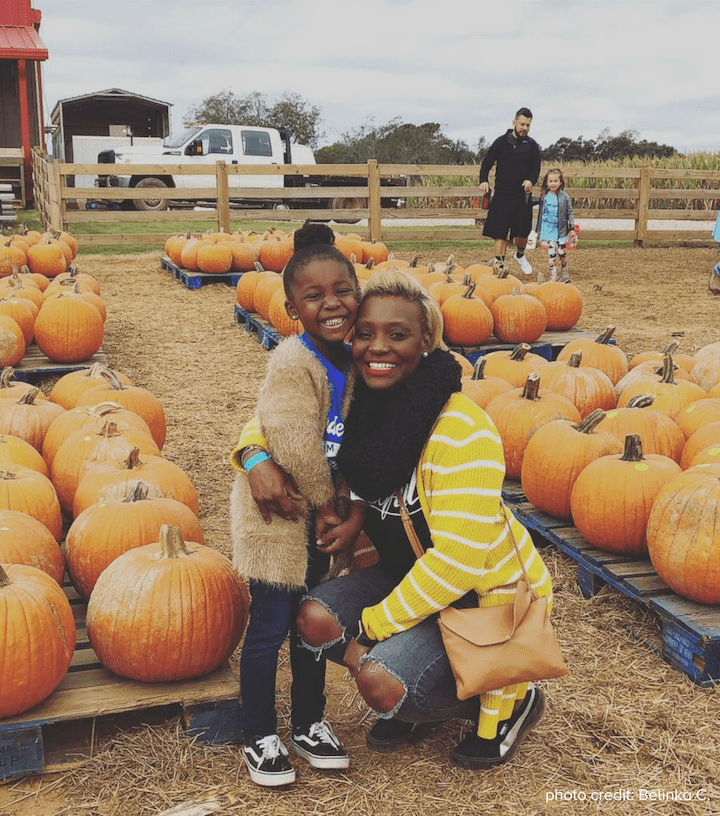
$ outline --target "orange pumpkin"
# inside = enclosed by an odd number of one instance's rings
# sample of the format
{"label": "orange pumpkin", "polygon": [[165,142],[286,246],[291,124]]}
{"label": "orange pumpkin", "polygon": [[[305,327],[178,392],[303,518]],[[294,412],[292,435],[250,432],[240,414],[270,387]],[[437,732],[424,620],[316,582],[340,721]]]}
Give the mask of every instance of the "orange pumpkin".
{"label": "orange pumpkin", "polygon": [[[100,574],[88,604],[87,629],[90,643],[103,664],[116,674],[142,681],[173,681],[206,674],[221,665],[234,650],[242,636],[248,616],[249,600],[246,586],[237,575],[228,559],[216,550],[196,543],[184,543],[179,528],[165,525],[161,529],[158,542],[130,550],[115,560]],[[178,594],[177,586],[183,586],[186,590]]]}
{"label": "orange pumpkin", "polygon": [[0,433],[16,436],[26,441],[38,451],[42,450],[44,438],[52,421],[65,412],[62,407],[44,399],[40,400],[35,399],[40,393],[39,388],[34,388],[16,400],[5,399],[0,401]]}
{"label": "orange pumpkin", "polygon": [[89,597],[101,572],[119,556],[133,548],[143,546],[157,541],[162,524],[171,524],[177,526],[186,540],[205,543],[197,516],[185,505],[173,499],[162,497],[149,497],[147,485],[139,481],[132,492],[124,500],[104,501],[90,505],[77,516],[69,528],[65,543],[65,555],[69,574],[74,587],[85,598]]}
{"label": "orange pumpkin", "polygon": [[103,339],[103,318],[96,307],[81,299],[65,295],[59,295],[55,298],[49,298],[45,301],[35,322],[35,339],[39,348],[49,359],[59,362],[77,362],[90,359],[101,347]]}
{"label": "orange pumpkin", "polygon": [[489,377],[485,375],[486,357],[478,357],[472,373],[463,375],[461,379],[462,392],[482,408],[486,407],[493,398],[512,389],[510,383],[499,377]]}
{"label": "orange pumpkin", "polygon": [[[6,564],[0,567],[0,663],[3,681],[0,685],[0,718],[19,714],[33,707],[50,695],[65,677],[75,648],[76,631],[73,613],[66,596],[56,581],[42,570],[22,564]],[[39,655],[42,660],[42,670],[38,670]]]}
{"label": "orange pumpkin", "polygon": [[525,450],[521,472],[522,487],[528,500],[538,508],[556,517],[567,519],[571,517],[571,494],[575,481],[584,467],[599,457],[623,452],[623,444],[615,435],[596,429],[606,412],[596,409],[579,423],[563,420],[556,420],[540,427],[530,439]]}
{"label": "orange pumpkin", "polygon": [[27,514],[16,510],[0,510],[0,563],[24,564],[41,570],[51,576],[58,584],[62,583],[65,571],[65,563],[62,552],[57,542],[45,525]]}
{"label": "orange pumpkin", "polygon": [[520,288],[515,288],[510,295],[502,295],[494,299],[491,308],[494,325],[493,332],[497,338],[504,342],[511,343],[518,343],[522,342],[531,343],[537,341],[544,332],[547,324],[547,317],[544,305],[536,298],[531,295],[521,293]]}
{"label": "orange pumpkin", "polygon": [[694,402],[708,397],[707,392],[695,383],[684,380],[675,380],[672,357],[666,354],[662,375],[659,382],[651,378],[638,380],[626,387],[618,397],[618,407],[622,407],[627,404],[630,398],[639,394],[648,393],[654,397],[654,408],[674,419],[682,409]]}
{"label": "orange pumpkin", "polygon": [[678,594],[697,602],[708,604],[720,604],[720,465],[711,465],[703,468],[694,467],[671,479],[658,493],[648,520],[647,543],[651,560],[659,576]]}
{"label": "orange pumpkin", "polygon": [[516,479],[520,479],[525,451],[531,438],[540,427],[552,421],[562,419],[574,422],[580,422],[580,414],[570,400],[563,396],[539,387],[541,375],[537,372],[531,372],[522,388],[512,389],[493,398],[484,408],[493,421],[502,439],[505,458],[506,477]]}
{"label": "orange pumpkin", "polygon": [[18,465],[14,465],[0,469],[0,509],[15,510],[25,513],[36,519],[46,527],[58,542],[62,537],[62,515],[56,491],[50,480],[38,471]]}
{"label": "orange pumpkin", "polygon": [[531,346],[526,343],[522,343],[509,351],[500,350],[487,353],[485,372],[486,376],[495,376],[505,379],[515,388],[523,387],[529,374],[539,369],[548,362],[546,358],[531,352]]}
{"label": "orange pumpkin", "polygon": [[88,390],[99,385],[103,385],[107,382],[102,375],[102,371],[110,370],[117,379],[125,385],[133,385],[131,379],[123,373],[110,369],[101,363],[94,363],[90,367],[68,373],[60,377],[53,386],[49,395],[49,399],[67,409],[74,408],[82,395]]}
{"label": "orange pumpkin", "polygon": [[647,524],[654,500],[662,487],[681,471],[680,466],[670,458],[656,454],[643,454],[640,435],[632,434],[625,437],[624,453],[603,456],[590,462],[578,475],[571,492],[571,513],[576,528],[587,541],[603,550],[629,555],[640,555],[647,552],[646,536]]}
{"label": "orange pumpkin", "polygon": [[539,369],[543,387],[567,397],[579,410],[581,417],[587,416],[593,409],[600,408],[606,411],[615,408],[616,400],[613,384],[607,375],[598,369],[581,366],[582,352],[573,352],[567,362],[559,361],[551,362]]}
{"label": "orange pumpkin", "polygon": [[[547,319],[546,331],[563,331],[571,329],[576,325],[582,313],[583,306],[581,292],[571,283],[548,281],[533,286],[530,293],[539,300],[545,308]],[[530,285],[526,285],[524,289],[528,290]]]}
{"label": "orange pumpkin", "polygon": [[484,344],[493,332],[493,319],[492,314],[481,298],[473,295],[477,284],[471,283],[463,294],[457,294],[450,297],[443,303],[441,310],[444,322],[444,333],[449,344],[457,346],[471,347]]}

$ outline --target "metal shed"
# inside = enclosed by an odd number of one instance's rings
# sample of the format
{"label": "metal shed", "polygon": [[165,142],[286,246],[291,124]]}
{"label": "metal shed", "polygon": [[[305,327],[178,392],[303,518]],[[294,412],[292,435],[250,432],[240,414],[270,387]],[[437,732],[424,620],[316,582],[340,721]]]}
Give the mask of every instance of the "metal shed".
{"label": "metal shed", "polygon": [[51,114],[51,123],[53,127],[53,154],[56,159],[70,163],[76,160],[73,149],[73,136],[132,138],[164,138],[170,133],[170,112],[171,104],[117,88],[106,90],[62,100],[55,105]]}

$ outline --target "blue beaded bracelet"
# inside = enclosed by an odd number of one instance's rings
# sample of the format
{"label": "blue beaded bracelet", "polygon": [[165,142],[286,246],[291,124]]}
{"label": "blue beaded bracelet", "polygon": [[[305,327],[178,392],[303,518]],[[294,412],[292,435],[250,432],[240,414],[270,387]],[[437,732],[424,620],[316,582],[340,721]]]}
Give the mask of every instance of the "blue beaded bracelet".
{"label": "blue beaded bracelet", "polygon": [[259,453],[255,454],[251,457],[244,463],[243,468],[246,474],[256,465],[271,458],[268,453],[264,451],[260,451]]}

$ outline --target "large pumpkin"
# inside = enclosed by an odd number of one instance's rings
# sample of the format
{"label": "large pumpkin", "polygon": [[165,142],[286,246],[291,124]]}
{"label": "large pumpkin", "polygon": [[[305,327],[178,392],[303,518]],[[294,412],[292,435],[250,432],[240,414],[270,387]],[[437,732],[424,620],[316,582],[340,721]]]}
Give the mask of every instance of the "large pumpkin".
{"label": "large pumpkin", "polygon": [[74,296],[61,294],[56,297],[45,299],[35,322],[35,340],[41,351],[50,359],[57,362],[77,362],[87,360],[100,349],[103,339],[103,318],[97,308],[90,303]]}
{"label": "large pumpkin", "polygon": [[671,355],[666,355],[660,380],[641,379],[627,386],[618,397],[618,407],[624,407],[632,397],[646,393],[651,394],[654,398],[654,408],[674,419],[679,414],[681,410],[697,400],[708,398],[707,392],[696,383],[685,380],[676,379],[674,373],[674,364]]}
{"label": "large pumpkin", "polygon": [[556,420],[540,427],[530,439],[526,448],[521,471],[522,486],[527,499],[538,508],[556,517],[569,519],[571,515],[571,493],[576,479],[585,466],[598,457],[622,452],[623,444],[615,435],[595,429],[604,416],[602,409],[596,409],[578,424],[565,420]]}
{"label": "large pumpkin", "polygon": [[462,392],[482,408],[486,407],[493,398],[512,389],[512,385],[504,378],[485,376],[486,357],[482,356],[478,358],[471,374],[463,374],[461,381]]}
{"label": "large pumpkin", "polygon": [[660,489],[681,470],[677,463],[665,456],[654,454],[643,454],[640,435],[631,434],[625,437],[624,454],[603,456],[589,463],[578,475],[571,492],[571,513],[576,528],[587,541],[603,550],[630,555],[639,555],[647,552],[646,537],[647,522],[655,499]]}
{"label": "large pumpkin", "polygon": [[240,641],[248,616],[249,601],[247,589],[227,558],[215,550],[197,543],[184,543],[179,528],[165,525],[160,530],[159,542],[132,549],[115,560],[100,575],[88,603],[87,630],[91,644],[103,665],[119,675],[143,681],[174,681],[202,675],[215,669],[227,659]]}
{"label": "large pumpkin", "polygon": [[17,400],[0,400],[0,433],[13,435],[25,440],[38,451],[42,451],[44,438],[52,422],[66,411],[62,407],[45,399],[36,399],[40,392],[39,388],[34,388]]}
{"label": "large pumpkin", "polygon": [[110,369],[101,363],[94,363],[88,368],[70,372],[60,377],[53,386],[49,395],[49,399],[67,409],[74,408],[85,391],[98,385],[103,385],[107,382],[103,377],[102,372],[110,370],[119,381],[125,385],[133,385],[132,381],[126,374]]}
{"label": "large pumpkin", "polygon": [[494,324],[493,332],[498,339],[506,343],[534,342],[538,340],[545,330],[547,323],[547,316],[544,305],[536,298],[529,294],[523,294],[517,287],[511,294],[498,296],[493,302],[491,308]]}
{"label": "large pumpkin", "polygon": [[581,365],[582,352],[578,351],[570,355],[567,361],[550,362],[539,370],[543,387],[567,397],[579,410],[581,417],[587,416],[593,409],[600,408],[606,411],[615,408],[616,400],[613,384],[607,375],[601,370]]}
{"label": "large pumpkin", "polygon": [[501,350],[490,352],[485,355],[486,360],[485,375],[499,377],[505,379],[515,388],[523,387],[529,374],[538,370],[548,362],[546,358],[532,352],[530,344],[522,343],[509,351]]}
{"label": "large pumpkin", "polygon": [[62,534],[62,515],[56,491],[49,478],[35,470],[18,465],[4,467],[0,472],[0,509],[16,510],[27,514],[39,521],[50,531],[56,541],[60,541]]}
{"label": "large pumpkin", "polygon": [[571,401],[564,396],[539,387],[540,377],[539,372],[534,372],[529,375],[525,384],[522,388],[513,389],[497,396],[488,403],[485,409],[495,424],[502,439],[507,477],[516,479],[520,478],[525,450],[533,434],[542,426],[552,421],[562,419],[578,423],[581,419],[580,414]]}
{"label": "large pumpkin", "polygon": [[49,696],[65,677],[75,648],[76,632],[73,614],[67,597],[56,581],[42,570],[22,564],[6,564],[0,567],[0,717],[9,717],[28,710]]}
{"label": "large pumpkin", "polygon": [[471,283],[463,294],[457,294],[450,297],[443,303],[441,310],[444,322],[445,337],[450,345],[470,347],[483,344],[491,336],[493,329],[493,319],[492,314],[482,299],[474,294],[476,283]]}
{"label": "large pumpkin", "polygon": [[544,305],[547,317],[547,331],[557,331],[568,330],[574,327],[582,314],[582,299],[580,291],[573,284],[548,281],[533,287],[530,293]]}
{"label": "large pumpkin", "polygon": [[81,596],[88,598],[101,572],[119,556],[131,549],[156,542],[162,525],[169,524],[177,526],[188,540],[204,543],[203,533],[196,515],[185,505],[173,499],[162,497],[148,497],[148,485],[138,482],[131,494],[122,500],[104,501],[88,506],[76,517],[67,534],[65,545],[65,556],[71,581]]}
{"label": "large pumpkin", "polygon": [[650,557],[659,576],[678,594],[695,601],[708,604],[720,604],[720,465],[692,468],[673,478],[658,493],[648,521],[647,541]]}

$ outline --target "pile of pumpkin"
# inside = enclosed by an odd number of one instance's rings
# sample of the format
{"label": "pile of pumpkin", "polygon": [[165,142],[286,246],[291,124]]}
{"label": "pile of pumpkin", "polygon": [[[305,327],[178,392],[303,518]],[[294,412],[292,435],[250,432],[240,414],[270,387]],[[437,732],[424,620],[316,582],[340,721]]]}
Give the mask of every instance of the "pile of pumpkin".
{"label": "pile of pumpkin", "polygon": [[224,662],[238,644],[246,622],[249,601],[246,588],[224,555],[204,545],[198,514],[198,496],[187,474],[161,454],[167,428],[163,406],[151,392],[133,384],[127,376],[98,365],[59,378],[47,398],[32,385],[12,380],[11,368],[0,377],[0,716],[12,716],[30,708],[51,694],[66,674],[76,643],[74,615],[61,585],[66,571],[79,596],[88,599],[86,624],[89,641],[102,664],[118,675],[144,681],[174,681],[208,673]]}
{"label": "pile of pumpkin", "polygon": [[[534,343],[546,330],[561,331],[574,328],[582,312],[582,299],[579,291],[573,284],[545,281],[540,274],[535,282],[525,284],[506,270],[499,273],[489,266],[477,263],[461,268],[451,256],[443,263],[418,264],[419,254],[408,261],[391,257],[384,243],[363,240],[358,234],[335,233],[335,245],[354,265],[361,285],[374,274],[394,267],[415,277],[437,301],[443,314],[446,341],[452,346],[466,348],[482,345],[493,335],[503,343]],[[303,329],[299,322],[290,320],[285,312],[281,271],[292,253],[291,235],[282,240],[269,238],[259,244],[261,249],[268,244],[277,253],[276,257],[259,256],[252,267],[244,269],[236,288],[236,300],[243,310],[259,314],[283,336],[299,332]]]}
{"label": "pile of pumpkin", "polygon": [[17,365],[24,357],[28,347],[34,340],[39,349],[52,361],[72,363],[87,360],[97,352],[102,343],[106,310],[97,281],[92,276],[79,272],[76,266],[71,265],[77,255],[78,245],[74,237],[64,232],[41,233],[25,229],[20,233],[0,238],[0,367]]}
{"label": "pile of pumpkin", "polygon": [[462,390],[484,408],[497,427],[503,441],[507,478],[520,480],[527,499],[539,509],[555,517],[572,521],[583,537],[598,548],[631,556],[649,556],[660,577],[678,594],[702,603],[720,604],[720,342],[708,344],[693,355],[679,354],[675,341],[660,352],[643,352],[630,360],[620,347],[609,343],[614,329],[609,326],[596,340],[580,337],[569,342],[552,362],[532,353],[526,344],[480,357],[473,368],[467,361]]}

